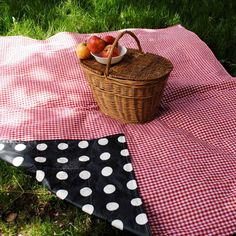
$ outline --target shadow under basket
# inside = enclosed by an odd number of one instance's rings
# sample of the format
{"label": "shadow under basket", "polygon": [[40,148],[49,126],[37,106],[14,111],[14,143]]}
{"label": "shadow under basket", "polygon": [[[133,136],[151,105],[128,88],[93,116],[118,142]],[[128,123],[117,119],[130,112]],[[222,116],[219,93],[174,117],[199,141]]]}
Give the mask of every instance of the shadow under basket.
{"label": "shadow under basket", "polygon": [[[138,39],[132,31],[123,31],[116,39],[114,43],[110,54],[108,58],[108,65],[103,65],[97,62],[93,58],[85,60],[79,60],[94,97],[101,111],[105,114],[115,119],[117,119],[125,123],[144,123],[153,120],[157,114],[162,96],[170,73],[172,71],[173,67],[172,63],[166,58],[150,53],[143,53]],[[117,64],[113,65],[110,64],[112,52],[118,41],[124,34],[130,34],[137,42],[139,50],[133,49],[128,49],[127,52],[122,61]]]}

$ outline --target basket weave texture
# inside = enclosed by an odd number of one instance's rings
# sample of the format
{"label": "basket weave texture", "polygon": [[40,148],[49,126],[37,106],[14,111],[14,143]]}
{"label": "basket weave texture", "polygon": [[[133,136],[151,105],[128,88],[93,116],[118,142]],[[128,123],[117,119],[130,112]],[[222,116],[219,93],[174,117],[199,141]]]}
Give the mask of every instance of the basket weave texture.
{"label": "basket weave texture", "polygon": [[[125,123],[144,123],[150,121],[156,117],[159,107],[162,95],[168,79],[169,75],[173,68],[173,66],[171,62],[165,58],[151,53],[143,53],[139,40],[133,32],[129,31],[122,31],[117,37],[113,45],[109,56],[107,65],[103,65],[97,62],[93,59],[81,60],[80,63],[84,72],[91,89],[94,97],[101,111],[105,114],[115,119],[117,119]],[[140,50],[134,49],[128,49],[128,50],[122,61],[117,64],[113,65],[110,64],[111,60],[112,51],[117,44],[119,39],[125,34],[130,34],[136,41]]]}

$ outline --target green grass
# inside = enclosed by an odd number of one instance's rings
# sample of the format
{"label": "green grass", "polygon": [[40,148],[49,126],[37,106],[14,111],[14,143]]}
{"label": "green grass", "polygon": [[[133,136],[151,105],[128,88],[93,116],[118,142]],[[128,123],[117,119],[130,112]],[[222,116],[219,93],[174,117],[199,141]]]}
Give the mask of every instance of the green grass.
{"label": "green grass", "polygon": [[64,31],[79,32],[83,33],[115,30],[123,28],[158,28],[165,27],[179,23],[198,34],[209,46],[231,75],[236,76],[236,46],[235,42],[236,34],[236,1],[232,0],[169,0],[148,0],[82,0],[78,1],[72,0],[53,0],[49,1],[45,0],[0,0],[0,35],[24,35],[39,39],[43,39],[51,36],[58,32]]}
{"label": "green grass", "polygon": [[[23,35],[39,39],[45,39],[59,32],[66,31],[83,33],[109,31],[125,28],[161,28],[177,24],[181,24],[185,27],[197,33],[207,44],[232,76],[236,76],[236,1],[232,0],[177,0],[129,0],[64,0],[0,0],[0,35]],[[22,171],[10,166],[0,160],[0,235],[15,235],[19,234],[26,235],[104,235],[123,235],[104,221],[89,216],[70,204],[59,200],[40,185],[35,182],[34,178]],[[18,213],[17,218],[11,222],[6,222],[7,217],[10,212]]]}

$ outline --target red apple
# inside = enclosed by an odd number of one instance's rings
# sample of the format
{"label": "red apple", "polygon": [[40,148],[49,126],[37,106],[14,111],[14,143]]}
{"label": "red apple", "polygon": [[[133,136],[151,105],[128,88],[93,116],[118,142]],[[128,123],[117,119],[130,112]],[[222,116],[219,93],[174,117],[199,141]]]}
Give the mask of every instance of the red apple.
{"label": "red apple", "polygon": [[91,55],[86,42],[82,42],[78,44],[76,48],[76,54],[79,59],[88,59]]}
{"label": "red apple", "polygon": [[91,51],[89,52],[96,53],[100,53],[105,47],[105,41],[99,37],[95,35],[93,36],[91,36],[88,40],[88,49]]}
{"label": "red apple", "polygon": [[[105,58],[107,58],[109,56],[112,46],[113,45],[107,45],[101,53],[101,56]],[[112,56],[113,57],[119,56],[120,53],[118,47],[115,47],[113,51]]]}
{"label": "red apple", "polygon": [[105,35],[107,36],[103,36],[105,37],[103,38],[107,45],[113,44],[115,40],[115,38],[114,37],[110,35]]}

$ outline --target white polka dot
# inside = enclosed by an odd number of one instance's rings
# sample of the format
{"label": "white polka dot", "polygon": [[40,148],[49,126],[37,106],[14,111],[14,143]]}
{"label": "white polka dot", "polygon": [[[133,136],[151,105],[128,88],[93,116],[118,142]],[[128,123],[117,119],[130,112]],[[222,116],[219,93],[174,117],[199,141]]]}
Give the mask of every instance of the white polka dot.
{"label": "white polka dot", "polygon": [[69,191],[65,190],[61,189],[63,190],[58,190],[56,193],[57,197],[63,200],[67,197],[68,193],[68,192]]}
{"label": "white polka dot", "polygon": [[137,188],[137,184],[135,180],[131,180],[127,182],[127,188],[131,190],[133,190]]}
{"label": "white polka dot", "polygon": [[68,178],[68,174],[67,173],[63,171],[59,171],[56,175],[57,179],[62,180],[66,180]]}
{"label": "white polka dot", "polygon": [[124,228],[123,223],[121,220],[116,219],[117,220],[113,220],[111,223],[112,226],[118,228],[118,229],[123,230],[123,226]]}
{"label": "white polka dot", "polygon": [[94,209],[93,205],[89,204],[87,204],[83,206],[82,209],[83,211],[91,215],[93,213]]}
{"label": "white polka dot", "polygon": [[80,178],[85,180],[90,178],[91,174],[89,171],[83,170],[85,171],[81,171],[79,175]]}
{"label": "white polka dot", "polygon": [[38,156],[40,157],[35,157],[35,161],[41,163],[42,163],[46,162],[46,158],[44,157],[42,157]]}
{"label": "white polka dot", "polygon": [[15,146],[15,150],[18,151],[23,151],[26,147],[26,145],[24,144],[18,144]]}
{"label": "white polka dot", "polygon": [[68,148],[68,144],[64,143],[60,143],[59,145],[58,143],[58,149],[63,150],[67,149]]}
{"label": "white polka dot", "polygon": [[114,185],[110,184],[109,184],[105,186],[103,190],[106,194],[113,194],[111,193],[115,192],[116,188]]}
{"label": "white polka dot", "polygon": [[103,176],[107,176],[106,177],[111,175],[113,171],[113,169],[111,167],[107,166],[108,167],[104,167],[101,172]]}
{"label": "white polka dot", "polygon": [[148,222],[147,215],[144,213],[140,213],[142,214],[137,215],[135,219],[137,224],[142,225],[146,224]]}
{"label": "white polka dot", "polygon": [[98,143],[103,146],[108,144],[108,139],[106,138],[102,138],[98,140]]}
{"label": "white polka dot", "polygon": [[123,151],[122,149],[120,153],[121,155],[127,157],[125,156],[129,156],[129,152],[128,149],[123,149]]}
{"label": "white polka dot", "polygon": [[0,150],[3,150],[5,146],[3,143],[0,143]]}
{"label": "white polka dot", "polygon": [[131,163],[128,163],[124,165],[123,168],[125,171],[130,172],[133,170],[132,165]]}
{"label": "white polka dot", "polygon": [[119,138],[118,136],[118,141],[121,143],[125,143],[126,141],[125,136],[120,136]]}
{"label": "white polka dot", "polygon": [[84,155],[79,157],[79,161],[84,162],[86,162],[90,160],[90,158],[88,156]]}
{"label": "white polka dot", "polygon": [[131,200],[131,204],[134,206],[138,206],[142,205],[142,200],[139,198],[135,198]]}
{"label": "white polka dot", "polygon": [[47,144],[43,143],[41,143],[36,146],[37,150],[42,151],[46,150],[47,148]]}
{"label": "white polka dot", "polygon": [[12,164],[17,167],[18,167],[23,163],[24,159],[22,156],[17,156],[19,157],[15,157],[12,162]]}
{"label": "white polka dot", "polygon": [[88,141],[81,141],[78,143],[78,147],[83,149],[88,147],[89,145]]}
{"label": "white polka dot", "polygon": [[57,159],[57,162],[63,164],[68,162],[68,158],[65,157],[61,157]]}
{"label": "white polka dot", "polygon": [[105,152],[100,155],[100,159],[104,161],[110,159],[111,155],[109,152]]}
{"label": "white polka dot", "polygon": [[107,203],[106,208],[106,209],[110,211],[114,211],[118,209],[119,208],[119,204],[115,202],[109,202],[111,203]]}
{"label": "white polka dot", "polygon": [[92,194],[92,190],[90,188],[86,187],[85,187],[80,190],[80,194],[85,197],[90,196]]}
{"label": "white polka dot", "polygon": [[38,182],[42,182],[45,176],[45,172],[41,170],[37,170],[36,173],[36,179]]}

